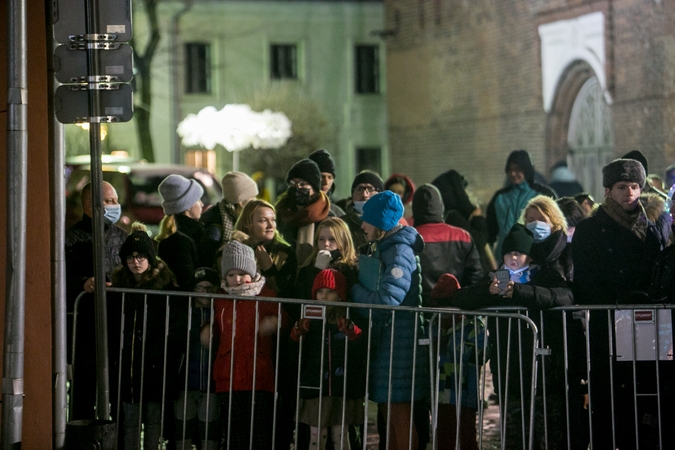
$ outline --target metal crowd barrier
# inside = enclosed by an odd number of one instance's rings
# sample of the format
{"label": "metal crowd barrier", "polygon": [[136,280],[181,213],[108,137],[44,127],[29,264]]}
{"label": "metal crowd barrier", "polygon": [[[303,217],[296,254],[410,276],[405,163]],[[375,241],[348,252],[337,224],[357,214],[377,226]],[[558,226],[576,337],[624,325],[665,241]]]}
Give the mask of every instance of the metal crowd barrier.
{"label": "metal crowd barrier", "polygon": [[[673,366],[672,305],[578,306],[531,312],[519,307],[471,311],[437,308],[412,308],[347,304],[340,304],[346,316],[364,328],[365,366],[350,369],[367,382],[371,376],[374,353],[382,350],[373,339],[378,327],[389,327],[390,336],[396,336],[396,317],[412,316],[416,325],[412,339],[413,361],[428,361],[428,369],[412,368],[408,448],[448,449],[501,448],[535,449],[674,448],[675,370]],[[273,353],[274,389],[269,402],[253,394],[247,398],[246,443],[241,447],[230,440],[242,431],[231,426],[241,404],[233,395],[213,394],[212,364],[208,364],[207,409],[214,401],[228,420],[215,426],[206,421],[206,435],[216,436],[223,448],[259,448],[256,409],[270,409],[271,437],[265,448],[303,448],[303,429],[296,406],[300,401],[300,389],[324,389],[323,370],[317,386],[301,386],[304,337],[299,339],[297,351],[290,351],[289,338],[291,328],[286,311],[303,311],[323,333],[328,325],[326,313],[315,314],[326,302],[256,297],[235,298],[227,295],[133,290],[109,288],[109,309],[119,307],[118,350],[109,356],[118,372],[109,378],[116,381],[112,419],[118,423],[118,440],[124,439],[124,428],[129,425],[122,417],[122,374],[125,345],[125,304],[141,301],[144,314],[138,337],[142,342],[141,385],[138,399],[140,411],[144,411],[146,392],[161,383],[160,440],[170,439],[183,443],[193,437],[185,435],[187,407],[184,398],[182,411],[172,411],[176,392],[188,393],[188,370],[181,380],[170,360],[190,360],[189,338],[194,307],[186,308],[196,298],[208,299],[211,314],[208,344],[203,348],[211,362],[219,348],[213,338],[215,302],[222,299],[234,300],[231,341],[237,336],[237,310],[246,302],[255,302],[255,336],[251,350],[255,356],[259,352],[261,307],[273,302],[277,321]],[[347,398],[342,396],[340,428],[341,448],[375,448],[379,441],[392,442],[390,417],[382,418],[377,431],[371,402],[363,401],[363,422],[356,424],[346,416]],[[145,343],[153,338],[149,334],[148,305],[154,303],[154,311],[162,309],[160,348],[146,348]],[[161,380],[144,380],[148,355],[156,356],[162,352]],[[391,411],[393,368],[397,351],[392,337],[389,342],[389,370],[387,410]],[[355,343],[345,337],[343,392],[347,390],[350,366],[349,351],[356,351]],[[416,382],[428,385],[428,394],[421,398],[414,398]],[[173,345],[175,329],[181,329],[184,349]],[[254,358],[251,382],[252,391],[256,391],[258,368]],[[230,352],[230,393],[235,369],[235,352]],[[331,357],[321,345],[319,369]],[[182,417],[183,429],[170,430],[175,416]],[[317,423],[321,422],[323,398],[319,395]],[[74,365],[81,358],[94,357],[77,353],[73,345]],[[362,391],[366,399],[374,386],[366,382]],[[184,322],[174,320],[175,309],[180,308]],[[413,425],[423,433],[413,442]],[[136,425],[140,431],[144,416],[139,413]],[[135,443],[140,448],[140,432]],[[428,439],[423,427],[429,427]]]}

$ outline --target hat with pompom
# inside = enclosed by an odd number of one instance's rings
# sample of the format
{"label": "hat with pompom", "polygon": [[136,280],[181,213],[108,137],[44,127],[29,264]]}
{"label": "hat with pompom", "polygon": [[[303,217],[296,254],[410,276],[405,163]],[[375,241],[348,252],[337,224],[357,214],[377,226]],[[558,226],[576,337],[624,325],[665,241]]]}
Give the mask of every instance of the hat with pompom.
{"label": "hat with pompom", "polygon": [[333,290],[337,293],[341,301],[346,301],[346,279],[342,273],[334,269],[324,269],[318,273],[314,280],[312,291],[312,298],[316,299],[316,293],[319,289],[326,288]]}

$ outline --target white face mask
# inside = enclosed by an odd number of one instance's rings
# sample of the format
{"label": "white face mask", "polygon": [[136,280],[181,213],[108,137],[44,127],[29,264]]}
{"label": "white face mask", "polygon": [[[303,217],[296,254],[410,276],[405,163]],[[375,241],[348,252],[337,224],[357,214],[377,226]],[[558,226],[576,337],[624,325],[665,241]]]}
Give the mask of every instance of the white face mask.
{"label": "white face mask", "polygon": [[534,221],[526,224],[526,228],[532,232],[534,242],[537,243],[542,241],[549,237],[551,233],[551,228],[549,224],[545,222],[539,221]]}
{"label": "white face mask", "polygon": [[365,205],[366,201],[353,201],[353,204],[356,211],[360,214],[362,214],[363,210],[363,206]]}
{"label": "white face mask", "polygon": [[114,205],[105,205],[104,207],[103,220],[106,225],[111,225],[116,223],[120,219],[121,215],[121,205],[118,204]]}

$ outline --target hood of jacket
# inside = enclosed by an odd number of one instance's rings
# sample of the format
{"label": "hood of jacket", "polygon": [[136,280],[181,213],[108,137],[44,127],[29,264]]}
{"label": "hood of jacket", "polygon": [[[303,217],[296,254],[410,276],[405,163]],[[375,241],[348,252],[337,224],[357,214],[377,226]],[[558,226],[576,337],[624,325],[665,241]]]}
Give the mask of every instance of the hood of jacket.
{"label": "hood of jacket", "polygon": [[665,201],[660,195],[652,193],[647,193],[640,196],[640,200],[644,208],[647,217],[652,223],[656,223],[661,215],[665,212]]}
{"label": "hood of jacket", "polygon": [[114,270],[111,276],[112,285],[116,287],[153,290],[176,290],[178,289],[173,272],[169,268],[163,261],[158,258],[155,266],[150,268],[143,273],[140,280],[136,281],[124,262]]}
{"label": "hood of jacket", "polygon": [[413,250],[415,254],[421,253],[424,248],[424,243],[423,239],[415,229],[415,228],[407,226],[402,226],[399,230],[389,235],[387,235],[379,242],[378,246],[381,251],[388,249],[389,247],[402,244],[410,246]]}
{"label": "hood of jacket", "polygon": [[526,150],[514,150],[508,156],[505,168],[505,172],[508,172],[508,168],[511,163],[516,163],[524,173],[525,179],[531,186],[534,184],[534,167],[532,163],[531,158],[529,154]]}
{"label": "hood of jacket", "polygon": [[439,223],[444,221],[444,207],[441,195],[437,187],[431,184],[424,184],[417,189],[413,197],[412,209],[415,226],[418,226],[429,223]]}

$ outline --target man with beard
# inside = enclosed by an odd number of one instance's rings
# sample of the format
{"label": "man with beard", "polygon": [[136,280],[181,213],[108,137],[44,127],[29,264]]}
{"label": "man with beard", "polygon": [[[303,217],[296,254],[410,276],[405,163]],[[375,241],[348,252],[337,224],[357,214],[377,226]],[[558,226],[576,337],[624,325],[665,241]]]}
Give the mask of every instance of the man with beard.
{"label": "man with beard", "polygon": [[330,201],[328,197],[321,189],[321,175],[319,167],[315,162],[309,159],[303,159],[294,164],[287,174],[286,181],[288,188],[279,198],[275,206],[277,211],[278,229],[286,241],[292,246],[296,253],[298,263],[303,264],[311,254],[313,247],[315,226],[330,215]]}

